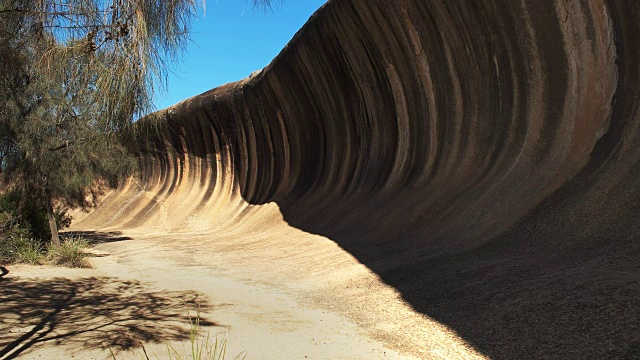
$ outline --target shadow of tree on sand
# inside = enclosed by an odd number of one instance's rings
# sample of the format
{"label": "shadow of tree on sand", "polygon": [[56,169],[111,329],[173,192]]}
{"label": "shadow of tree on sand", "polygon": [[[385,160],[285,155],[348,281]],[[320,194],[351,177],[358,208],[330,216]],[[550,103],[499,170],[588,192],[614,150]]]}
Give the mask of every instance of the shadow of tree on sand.
{"label": "shadow of tree on sand", "polygon": [[[14,359],[27,350],[40,343],[52,341],[57,345],[64,344],[76,349],[112,349],[116,351],[132,349],[147,343],[185,340],[189,338],[189,309],[198,309],[205,313],[213,308],[199,293],[191,291],[155,291],[138,281],[126,281],[109,277],[89,277],[73,280],[58,278],[43,280],[0,277],[0,313],[2,317],[0,328],[0,359]],[[202,317],[199,323],[204,326],[221,326]]]}

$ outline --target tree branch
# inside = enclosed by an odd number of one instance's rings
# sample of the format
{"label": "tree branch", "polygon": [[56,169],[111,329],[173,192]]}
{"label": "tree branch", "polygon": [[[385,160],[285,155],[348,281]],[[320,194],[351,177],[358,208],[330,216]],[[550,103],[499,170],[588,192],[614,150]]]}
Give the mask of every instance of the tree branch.
{"label": "tree branch", "polygon": [[73,142],[69,142],[68,139],[66,142],[62,144],[52,148],[49,148],[49,151],[55,151],[67,148],[73,145]]}

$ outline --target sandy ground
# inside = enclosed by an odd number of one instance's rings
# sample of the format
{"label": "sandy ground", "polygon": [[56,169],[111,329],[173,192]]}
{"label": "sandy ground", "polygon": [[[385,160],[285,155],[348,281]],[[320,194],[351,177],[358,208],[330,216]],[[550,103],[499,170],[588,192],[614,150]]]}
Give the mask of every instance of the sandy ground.
{"label": "sandy ground", "polygon": [[0,279],[0,359],[107,359],[111,348],[119,359],[139,359],[143,356],[141,344],[152,358],[167,358],[167,342],[184,355],[189,350],[189,317],[200,311],[201,333],[227,339],[229,358],[246,353],[246,359],[376,359],[469,358],[479,356],[447,328],[416,312],[402,302],[393,289],[383,284],[366,268],[329,240],[287,226],[269,234],[288,233],[290,246],[279,245],[258,234],[241,236],[233,240],[217,238],[214,234],[173,234],[169,237],[155,234],[89,233],[97,243],[93,248],[92,269],[71,269],[20,265],[7,267],[10,272]]}

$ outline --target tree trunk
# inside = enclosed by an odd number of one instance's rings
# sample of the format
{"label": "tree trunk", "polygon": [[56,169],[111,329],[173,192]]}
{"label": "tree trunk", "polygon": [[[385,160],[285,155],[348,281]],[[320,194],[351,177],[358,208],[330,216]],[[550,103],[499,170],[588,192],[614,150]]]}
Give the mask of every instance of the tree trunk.
{"label": "tree trunk", "polygon": [[16,210],[14,221],[13,225],[22,223],[24,210],[26,206],[26,198],[28,193],[27,186],[25,185],[20,196]]}
{"label": "tree trunk", "polygon": [[56,247],[61,246],[59,238],[57,225],[55,217],[53,210],[53,206],[51,194],[50,189],[46,189],[46,206],[47,214],[51,235],[51,243]]}

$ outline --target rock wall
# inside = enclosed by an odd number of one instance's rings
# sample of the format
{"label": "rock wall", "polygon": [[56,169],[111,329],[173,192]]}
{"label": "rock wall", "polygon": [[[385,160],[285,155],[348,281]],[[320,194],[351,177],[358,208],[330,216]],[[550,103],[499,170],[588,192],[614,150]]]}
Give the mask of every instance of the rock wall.
{"label": "rock wall", "polygon": [[[596,144],[611,128],[621,73],[613,13],[615,9],[603,2],[499,1],[458,2],[416,1],[333,1],[317,12],[271,65],[253,77],[199,95],[160,113],[161,139],[144,139],[158,145],[143,149],[142,178],[148,189],[157,188],[156,198],[184,197],[185,192],[194,198],[194,212],[219,202],[221,197],[239,195],[249,204],[278,203],[291,224],[329,235],[352,231],[356,241],[416,241],[416,245],[439,251],[477,246],[508,228],[545,198],[572,179],[591,160]],[[610,153],[616,146],[601,150]]]}
{"label": "rock wall", "polygon": [[[597,277],[623,263],[630,274],[639,270],[628,254],[640,254],[638,243],[640,204],[640,96],[640,1],[455,0],[332,0],[317,12],[271,64],[250,78],[211,90],[140,121],[136,129],[141,170],[138,182],[130,182],[107,200],[107,205],[84,220],[83,225],[122,228],[152,227],[161,231],[223,231],[244,226],[245,231],[262,231],[271,217],[282,216],[292,226],[331,238],[401,291],[416,308],[455,326],[463,336],[477,340],[478,347],[492,354],[494,336],[447,316],[464,311],[483,292],[472,285],[456,293],[460,304],[444,303],[448,290],[439,288],[436,281],[468,281],[432,268],[452,256],[460,256],[448,264],[457,270],[473,262],[479,268],[508,257],[558,270],[558,264],[592,264]],[[511,281],[532,282],[537,275],[509,275],[505,270],[496,278],[508,295]],[[582,315],[581,309],[549,308],[549,313]],[[581,276],[574,282],[606,289]],[[573,285],[565,284],[558,291],[574,291]],[[625,316],[639,316],[637,305]],[[604,307],[611,299],[604,297],[596,303]],[[408,277],[431,276],[419,283]],[[441,289],[440,298],[425,289]],[[259,205],[276,203],[279,210]]]}

